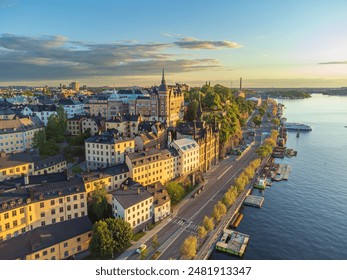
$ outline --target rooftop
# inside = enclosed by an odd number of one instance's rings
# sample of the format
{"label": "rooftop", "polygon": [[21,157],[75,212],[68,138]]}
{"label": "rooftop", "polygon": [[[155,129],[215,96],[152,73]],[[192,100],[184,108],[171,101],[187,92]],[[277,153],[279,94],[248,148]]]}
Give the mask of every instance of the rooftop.
{"label": "rooftop", "polygon": [[92,224],[87,216],[73,219],[42,227],[36,228],[30,231],[0,243],[0,260],[12,260],[22,258],[28,255],[62,242],[92,230]]}

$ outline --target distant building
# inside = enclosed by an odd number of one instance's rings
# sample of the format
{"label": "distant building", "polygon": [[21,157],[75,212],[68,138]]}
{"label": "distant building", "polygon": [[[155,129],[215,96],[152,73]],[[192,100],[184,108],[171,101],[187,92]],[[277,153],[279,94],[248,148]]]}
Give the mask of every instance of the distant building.
{"label": "distant building", "polygon": [[68,119],[73,117],[76,115],[81,115],[85,114],[84,108],[84,104],[79,101],[80,100],[66,99],[60,99],[58,103],[58,106],[63,106],[63,107]]}
{"label": "distant building", "polygon": [[43,122],[36,116],[31,117],[20,118],[16,117],[14,120],[4,120],[0,121],[0,152],[13,153],[23,152],[27,149],[32,149],[32,143],[35,132],[42,130],[44,126]]}
{"label": "distant building", "polygon": [[57,109],[56,105],[26,105],[21,112],[22,115],[25,116],[32,116],[36,115],[44,124],[47,127],[48,119],[51,115],[57,115]]}
{"label": "distant building", "polygon": [[98,135],[93,136],[85,140],[85,151],[87,168],[93,170],[100,168],[105,168],[113,165],[118,164],[124,163],[125,159],[125,154],[134,152],[135,146],[135,142],[133,139],[120,137],[110,132],[105,132],[104,134]]}
{"label": "distant building", "polygon": [[105,124],[106,130],[115,129],[122,135],[126,137],[132,138],[139,133],[139,125],[142,121],[144,119],[140,116],[142,115],[123,114],[123,115],[119,114],[119,115],[113,117],[105,122]]}
{"label": "distant building", "polygon": [[76,90],[74,91],[79,91],[80,87],[79,83],[77,82],[71,82],[73,83],[69,83],[71,84],[69,85],[71,89]]}

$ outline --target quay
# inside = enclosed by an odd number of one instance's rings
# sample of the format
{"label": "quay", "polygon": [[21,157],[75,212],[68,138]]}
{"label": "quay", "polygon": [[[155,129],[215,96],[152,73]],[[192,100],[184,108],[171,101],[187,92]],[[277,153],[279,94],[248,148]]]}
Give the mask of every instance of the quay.
{"label": "quay", "polygon": [[244,205],[249,206],[255,207],[257,208],[261,208],[262,205],[264,201],[264,197],[253,195],[248,195],[244,201]]}
{"label": "quay", "polygon": [[235,229],[237,228],[243,218],[243,214],[241,213],[237,213],[232,219],[229,225],[230,228]]}
{"label": "quay", "polygon": [[222,238],[216,243],[216,250],[217,250],[238,256],[243,257],[244,254],[249,241],[249,235],[244,234],[233,230],[225,229],[224,228]]}
{"label": "quay", "polygon": [[291,166],[287,164],[279,164],[279,169],[278,167],[277,173],[274,179],[275,181],[288,180],[290,172],[291,172]]}

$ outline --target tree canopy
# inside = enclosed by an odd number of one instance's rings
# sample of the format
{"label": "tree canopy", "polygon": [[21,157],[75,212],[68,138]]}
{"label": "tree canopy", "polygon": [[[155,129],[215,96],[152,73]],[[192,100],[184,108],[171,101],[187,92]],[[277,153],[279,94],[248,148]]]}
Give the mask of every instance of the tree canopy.
{"label": "tree canopy", "polygon": [[166,189],[170,197],[171,201],[171,202],[174,206],[176,204],[183,199],[185,195],[185,191],[184,187],[180,184],[175,182],[170,182],[166,184]]}
{"label": "tree canopy", "polygon": [[194,257],[195,257],[197,250],[197,239],[196,237],[192,235],[185,239],[180,249],[180,251],[183,257],[187,259],[191,259]]}
{"label": "tree canopy", "polygon": [[130,224],[126,222],[121,219],[107,218],[108,219],[98,221],[93,225],[92,232],[92,238],[90,243],[89,248],[93,255],[99,258],[104,258],[113,257],[114,253],[123,251],[125,249],[130,246],[130,243],[132,235],[132,230]]}

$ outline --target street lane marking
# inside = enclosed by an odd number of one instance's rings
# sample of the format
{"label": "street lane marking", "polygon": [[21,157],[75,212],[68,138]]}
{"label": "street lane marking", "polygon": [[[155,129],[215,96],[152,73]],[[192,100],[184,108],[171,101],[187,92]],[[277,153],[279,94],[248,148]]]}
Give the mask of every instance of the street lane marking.
{"label": "street lane marking", "polygon": [[217,176],[217,180],[218,180],[223,176],[224,176],[227,171],[231,168],[232,168],[232,165],[224,171],[218,178]]}

